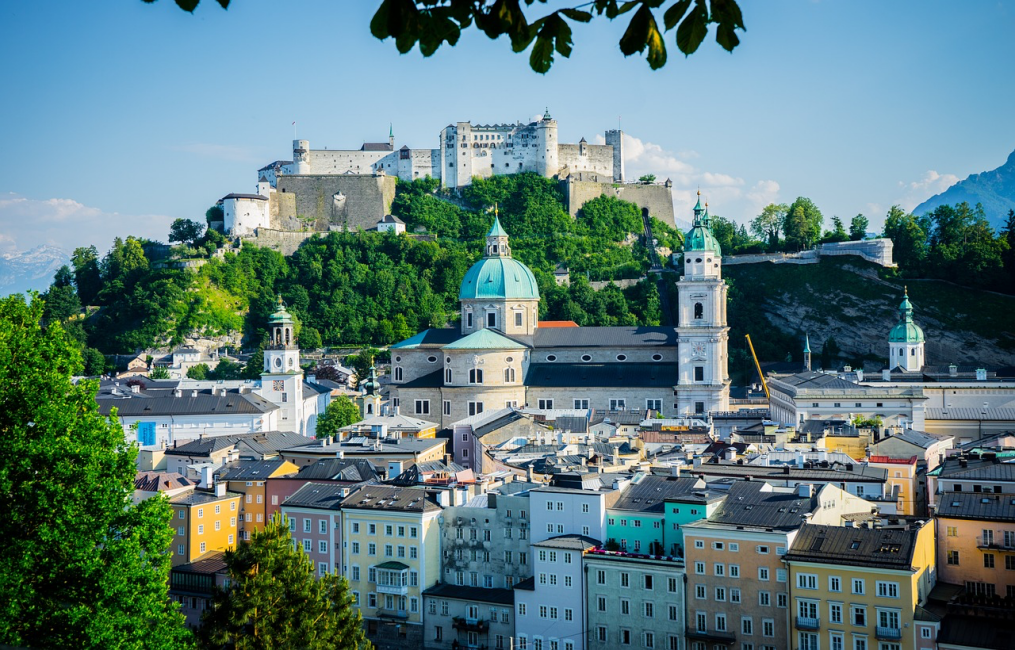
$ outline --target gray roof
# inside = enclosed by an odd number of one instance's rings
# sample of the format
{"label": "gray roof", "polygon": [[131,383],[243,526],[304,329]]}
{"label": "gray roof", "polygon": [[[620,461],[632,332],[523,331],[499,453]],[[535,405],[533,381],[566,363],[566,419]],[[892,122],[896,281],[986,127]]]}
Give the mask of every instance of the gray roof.
{"label": "gray roof", "polygon": [[261,414],[277,410],[278,406],[253,393],[240,393],[236,390],[221,392],[212,396],[211,390],[197,391],[197,396],[188,390],[179,397],[168,391],[160,391],[154,396],[129,395],[119,399],[102,395],[96,396],[100,413],[107,416],[112,408],[116,408],[119,417],[147,417],[177,415],[186,415]]}
{"label": "gray roof", "polygon": [[417,488],[404,488],[370,485],[352,494],[342,502],[342,509],[396,510],[401,511],[422,513],[427,512],[440,511],[441,507],[431,500],[426,490]]}
{"label": "gray roof", "polygon": [[926,449],[937,443],[955,438],[954,436],[933,434],[910,429],[905,429],[901,433],[888,435],[882,438],[876,445],[887,440],[894,439],[901,440],[921,448]]}
{"label": "gray roof", "polygon": [[590,418],[581,416],[560,416],[555,419],[554,424],[555,428],[562,431],[569,431],[575,433],[587,433]]}
{"label": "gray roof", "polygon": [[599,546],[600,542],[590,537],[580,535],[572,534],[554,537],[534,544],[532,546],[570,550],[585,551]]}
{"label": "gray roof", "polygon": [[645,409],[617,410],[609,410],[597,409],[591,414],[590,425],[595,425],[604,422],[607,418],[612,423],[622,425],[639,425],[648,418],[649,411]]}
{"label": "gray roof", "polygon": [[[532,345],[537,348],[576,348],[627,347],[677,347],[677,335],[674,327],[624,326],[617,327],[537,328],[532,337]],[[527,337],[516,337],[523,340]]]}
{"label": "gray roof", "polygon": [[214,452],[235,447],[248,450],[259,455],[273,454],[287,448],[307,443],[309,438],[292,432],[271,431],[269,432],[257,432],[219,436],[210,436],[188,442],[184,444],[166,449],[166,455],[199,456],[209,456]]}
{"label": "gray roof", "polygon": [[984,459],[966,459],[967,467],[962,467],[959,458],[954,456],[946,459],[944,463],[934,470],[941,479],[963,480],[1015,481],[1015,462],[1001,462],[997,459],[990,458]]}
{"label": "gray roof", "polygon": [[[368,455],[402,453],[420,453],[430,450],[436,446],[446,444],[446,440],[439,438],[399,438],[391,442],[387,442],[364,438],[352,438],[346,442],[322,446],[320,441],[310,441],[304,437],[309,442],[301,445],[289,447],[284,450],[283,457],[286,453],[301,454],[305,453],[314,454],[336,455],[340,451],[347,455],[359,456]],[[373,444],[377,442],[377,449]]]}
{"label": "gray roof", "polygon": [[261,195],[256,194],[236,193],[231,193],[219,199],[222,201],[229,199],[238,199],[257,200],[266,201],[269,199]]}
{"label": "gray roof", "polygon": [[1015,408],[990,408],[986,409],[974,408],[927,408],[925,416],[927,420],[961,420],[984,421],[1015,421]]}
{"label": "gray roof", "polygon": [[171,567],[171,571],[175,573],[189,573],[212,574],[227,571],[227,565],[224,559],[225,551],[210,551],[192,562]]}
{"label": "gray roof", "polygon": [[988,521],[1015,521],[1015,496],[1008,494],[994,494],[955,492],[946,492],[939,495],[939,504],[935,515],[939,517]]}
{"label": "gray roof", "polygon": [[784,559],[788,561],[805,561],[860,566],[868,566],[888,569],[907,570],[912,567],[912,557],[919,529],[915,527],[909,529],[893,528],[859,528],[805,524],[799,531]]}
{"label": "gray roof", "polygon": [[292,164],[292,161],[277,160],[263,167],[258,170],[260,172],[283,166]]}
{"label": "gray roof", "polygon": [[693,492],[699,484],[699,479],[692,477],[682,477],[647,475],[639,481],[630,485],[623,491],[621,496],[613,505],[611,509],[655,513],[663,513],[666,498],[684,496]]}
{"label": "gray roof", "polygon": [[324,458],[301,469],[296,478],[310,480],[325,480],[357,483],[378,478],[377,473],[369,462],[364,460],[339,458]]}
{"label": "gray roof", "polygon": [[525,377],[525,385],[536,387],[671,387],[675,385],[678,377],[678,363],[627,362],[601,364],[597,363],[531,363]]}
{"label": "gray roof", "polygon": [[771,491],[763,489],[766,484],[759,481],[736,481],[731,486],[727,497],[715,512],[708,518],[708,522],[732,525],[757,526],[774,529],[794,529],[805,523],[804,514],[813,512],[819,506],[816,494],[810,498],[798,496],[795,492]]}
{"label": "gray roof", "polygon": [[474,434],[478,439],[490,433],[498,430],[512,423],[525,418],[526,416],[520,412],[513,409],[496,417],[483,423],[474,429]]}
{"label": "gray roof", "polygon": [[514,603],[513,589],[475,587],[455,585],[448,583],[439,583],[423,592],[423,596],[436,597],[452,600],[463,600],[472,603],[486,603],[504,605],[510,605]]}
{"label": "gray roof", "polygon": [[813,371],[809,371],[790,375],[775,375],[772,379],[800,389],[816,388],[820,389],[835,388],[839,388],[856,389],[861,387],[858,384],[841,379],[836,375]]}
{"label": "gray roof", "polygon": [[297,507],[333,510],[339,510],[345,497],[344,493],[350,489],[346,486],[326,483],[309,482],[283,501],[282,507]]}
{"label": "gray roof", "polygon": [[885,483],[887,476],[887,469],[870,467],[859,463],[853,464],[852,470],[841,464],[833,463],[834,468],[825,469],[821,468],[803,469],[791,467],[787,465],[771,467],[725,463],[703,463],[702,465],[688,469],[689,473],[716,476],[745,477],[749,476],[762,481],[766,479],[805,480],[832,482],[866,482]]}
{"label": "gray roof", "polygon": [[360,151],[393,151],[393,147],[390,143],[386,142],[381,143],[377,143],[365,142],[361,147]]}
{"label": "gray roof", "polygon": [[175,495],[169,498],[170,503],[176,505],[200,505],[232,498],[243,497],[242,493],[230,491],[226,491],[223,496],[218,496],[213,492],[196,489],[195,490]]}
{"label": "gray roof", "polygon": [[1010,650],[1015,647],[1015,622],[994,617],[987,620],[981,616],[962,616],[950,612],[942,621],[940,630],[937,636],[937,641],[939,645],[947,644],[954,647],[974,648],[982,650]]}
{"label": "gray roof", "polygon": [[387,223],[404,224],[405,222],[393,215],[387,214],[379,221],[382,223]]}
{"label": "gray roof", "polygon": [[287,461],[276,458],[242,463],[239,465],[230,469],[221,479],[226,480],[247,481],[254,480],[264,480],[274,472],[278,470],[281,465]]}

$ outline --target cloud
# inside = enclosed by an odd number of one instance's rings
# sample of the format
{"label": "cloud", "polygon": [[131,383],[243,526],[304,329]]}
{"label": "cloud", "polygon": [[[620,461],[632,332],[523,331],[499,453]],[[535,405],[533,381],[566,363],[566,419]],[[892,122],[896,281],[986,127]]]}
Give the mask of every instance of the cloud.
{"label": "cloud", "polygon": [[85,205],[73,199],[62,198],[34,199],[14,193],[0,196],[0,222],[4,231],[0,238],[0,249],[10,252],[29,249],[42,244],[52,245],[68,251],[80,246],[95,245],[102,252],[108,249],[114,237],[131,235],[155,239],[165,239],[172,217],[161,215],[129,215],[105,211],[100,208]]}
{"label": "cloud", "polygon": [[779,192],[781,188],[778,182],[771,180],[762,180],[754,184],[746,194],[746,198],[749,202],[754,212],[759,214],[764,207],[770,204],[778,202]]}
{"label": "cloud", "polygon": [[934,170],[928,170],[921,179],[907,183],[900,181],[899,186],[903,192],[903,197],[896,201],[908,212],[927,199],[946,190],[960,180],[958,176],[951,174],[942,174]]}
{"label": "cloud", "polygon": [[234,162],[256,162],[260,159],[255,151],[249,147],[208,143],[192,143],[188,144],[170,146],[170,150],[193,154],[198,156]]}

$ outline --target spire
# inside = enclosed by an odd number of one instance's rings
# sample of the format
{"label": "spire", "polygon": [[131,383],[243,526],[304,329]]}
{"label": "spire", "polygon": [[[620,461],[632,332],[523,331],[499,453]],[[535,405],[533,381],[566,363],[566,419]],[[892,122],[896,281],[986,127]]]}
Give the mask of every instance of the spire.
{"label": "spire", "polygon": [[492,226],[486,238],[486,257],[511,257],[510,252],[508,235],[500,223],[497,205],[495,203],[495,218]]}
{"label": "spire", "polygon": [[805,345],[803,351],[805,353],[811,353],[811,351],[809,345],[809,334],[805,334]]}
{"label": "spire", "polygon": [[548,120],[552,119],[551,117],[547,106],[544,113],[543,120]]}
{"label": "spire", "polygon": [[904,323],[913,323],[913,307],[908,297],[908,286],[904,286],[904,298],[899,308],[900,312],[900,320]]}
{"label": "spire", "polygon": [[704,213],[706,209],[702,207],[701,196],[700,188],[697,192],[697,202],[693,210],[694,212],[694,220],[696,225]]}
{"label": "spire", "polygon": [[393,136],[393,123],[389,123],[389,138],[392,138]]}

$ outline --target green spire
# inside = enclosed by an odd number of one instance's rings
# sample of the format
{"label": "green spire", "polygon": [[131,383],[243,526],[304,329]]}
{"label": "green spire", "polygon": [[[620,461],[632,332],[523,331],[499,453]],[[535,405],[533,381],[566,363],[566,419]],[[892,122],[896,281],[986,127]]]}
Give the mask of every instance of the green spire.
{"label": "green spire", "polygon": [[371,364],[367,381],[362,384],[362,388],[365,394],[372,396],[376,394],[379,384],[376,374],[376,369],[371,358]]}
{"label": "green spire", "polygon": [[811,353],[811,351],[809,345],[809,335],[805,333],[805,345],[803,351],[805,353]]}
{"label": "green spire", "polygon": [[495,203],[495,219],[490,231],[486,237],[507,237],[508,235],[506,231],[503,228],[499,220],[498,210]]}
{"label": "green spire", "polygon": [[695,215],[694,219],[695,221],[694,225],[697,225],[697,222],[706,210],[702,207],[701,198],[701,194],[699,189],[697,195],[697,202],[693,210]]}
{"label": "green spire", "polygon": [[548,107],[546,107],[543,118],[544,120],[548,120],[552,119],[549,112]]}
{"label": "green spire", "polygon": [[921,328],[913,322],[913,307],[908,297],[908,287],[904,287],[904,298],[899,307],[900,317],[899,323],[890,331],[889,338],[889,342],[920,343],[925,342],[925,336]]}
{"label": "green spire", "polygon": [[293,323],[291,315],[287,311],[281,296],[277,296],[277,306],[276,310],[269,318],[269,323],[289,324]]}
{"label": "green spire", "polygon": [[389,123],[389,138],[392,138],[393,136],[393,123]]}

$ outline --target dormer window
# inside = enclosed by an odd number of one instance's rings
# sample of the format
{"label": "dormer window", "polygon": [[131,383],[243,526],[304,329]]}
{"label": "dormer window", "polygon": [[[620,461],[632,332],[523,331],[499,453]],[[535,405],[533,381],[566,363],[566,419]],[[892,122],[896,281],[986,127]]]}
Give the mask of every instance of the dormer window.
{"label": "dormer window", "polygon": [[492,244],[492,253],[496,254],[498,251],[498,247],[495,243],[493,246]]}

